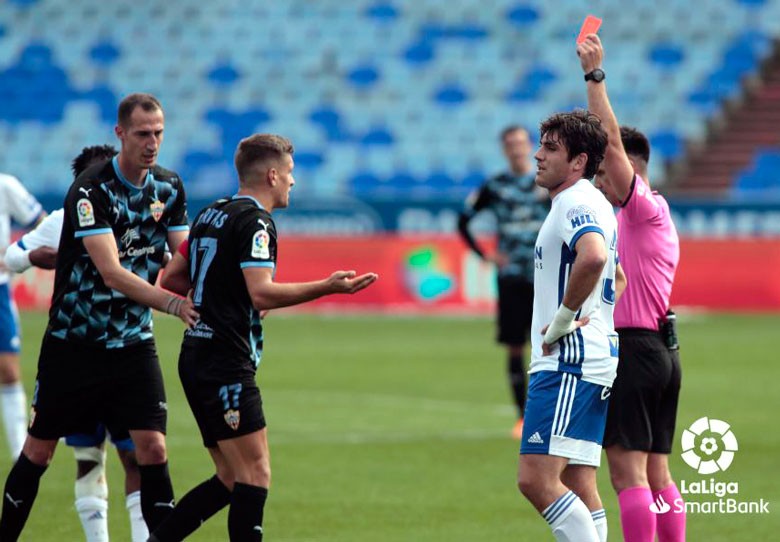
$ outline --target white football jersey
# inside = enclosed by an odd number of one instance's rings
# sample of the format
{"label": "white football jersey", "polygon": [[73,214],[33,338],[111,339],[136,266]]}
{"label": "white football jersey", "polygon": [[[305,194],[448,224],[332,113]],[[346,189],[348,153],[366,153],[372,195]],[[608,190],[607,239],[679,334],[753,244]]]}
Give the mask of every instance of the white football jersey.
{"label": "white football jersey", "polygon": [[[566,372],[581,376],[583,380],[605,386],[611,386],[616,374],[618,350],[618,341],[613,322],[613,313],[615,298],[615,272],[617,264],[617,222],[612,207],[602,194],[586,179],[582,179],[574,185],[556,195],[552,201],[552,207],[538,235],[535,250],[534,304],[532,326],[532,358],[529,373],[545,370]],[[596,232],[603,236],[608,253],[608,261],[601,273],[600,280],[577,313],[577,319],[587,316],[590,320],[588,324],[563,337],[553,346],[551,355],[544,356],[542,352],[543,328],[551,322],[564,297],[572,267],[576,257],[576,241],[586,232]]]}
{"label": "white football jersey", "polygon": [[21,237],[18,241],[7,248],[5,260],[6,265],[14,272],[21,273],[31,266],[29,259],[26,255],[33,250],[42,247],[48,247],[56,250],[59,246],[59,242],[62,230],[64,213],[63,209],[57,209],[47,216],[38,226]]}
{"label": "white football jersey", "polygon": [[[12,176],[0,173],[0,257],[2,257],[11,240],[11,219],[23,226],[30,226],[42,212],[42,208],[40,204],[23,186],[18,179]],[[8,283],[9,273],[0,270],[0,284]]]}

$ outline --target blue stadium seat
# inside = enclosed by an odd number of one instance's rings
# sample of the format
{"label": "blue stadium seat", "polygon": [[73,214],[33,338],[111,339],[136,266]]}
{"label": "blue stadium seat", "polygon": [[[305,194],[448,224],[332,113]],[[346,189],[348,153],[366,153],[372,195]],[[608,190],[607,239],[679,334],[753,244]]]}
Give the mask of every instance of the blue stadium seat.
{"label": "blue stadium seat", "polygon": [[362,90],[370,88],[375,85],[380,78],[380,72],[374,65],[364,65],[362,66],[358,66],[349,71],[346,77],[346,81],[354,87]]}
{"label": "blue stadium seat", "polygon": [[509,22],[522,29],[524,29],[535,24],[540,18],[540,12],[533,6],[525,4],[518,4],[517,6],[513,7],[506,13],[506,17]]}
{"label": "blue stadium seat", "polygon": [[684,51],[679,45],[668,43],[661,43],[654,45],[649,54],[650,61],[656,65],[664,69],[674,69],[680,66],[685,57]]}
{"label": "blue stadium seat", "polygon": [[683,141],[676,132],[670,131],[661,131],[651,134],[649,137],[652,149],[660,155],[665,161],[676,160],[682,156],[684,149]]}
{"label": "blue stadium seat", "polygon": [[456,83],[449,83],[441,86],[436,90],[433,97],[436,102],[443,105],[456,105],[461,104],[469,99],[468,93],[466,91],[462,86]]}
{"label": "blue stadium seat", "polygon": [[229,63],[220,63],[212,68],[207,75],[207,79],[213,84],[221,86],[229,86],[236,82],[241,76],[239,72]]}
{"label": "blue stadium seat", "polygon": [[388,146],[393,145],[395,139],[391,131],[387,127],[381,126],[374,126],[360,138],[360,144],[363,146]]}
{"label": "blue stadium seat", "polygon": [[391,2],[381,2],[381,1],[369,6],[365,9],[364,14],[368,17],[381,22],[391,22],[396,20],[399,16],[399,11]]}
{"label": "blue stadium seat", "polygon": [[100,41],[91,48],[89,52],[90,59],[97,64],[106,67],[114,64],[121,55],[120,49],[111,41]]}

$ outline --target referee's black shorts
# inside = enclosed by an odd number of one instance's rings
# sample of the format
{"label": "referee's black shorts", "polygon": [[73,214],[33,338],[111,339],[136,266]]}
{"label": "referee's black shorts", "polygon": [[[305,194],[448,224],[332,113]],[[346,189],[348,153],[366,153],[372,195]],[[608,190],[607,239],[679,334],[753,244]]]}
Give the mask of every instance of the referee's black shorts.
{"label": "referee's black shorts", "polygon": [[624,328],[618,330],[620,345],[617,375],[611,391],[603,447],[619,444],[627,449],[654,453],[669,454],[672,449],[681,380],[681,369],[678,350],[670,351],[657,331],[644,329]]}
{"label": "referee's black shorts", "polygon": [[46,335],[41,347],[30,421],[29,434],[42,440],[54,440],[67,435],[92,432],[99,422],[109,427],[120,427],[129,430],[152,430],[165,433],[167,420],[167,406],[162,377],[154,341],[150,340],[120,348],[107,349],[98,345],[65,341]]}
{"label": "referee's black shorts", "polygon": [[498,277],[498,342],[508,345],[523,345],[527,340],[532,321],[534,294],[533,284],[521,277]]}

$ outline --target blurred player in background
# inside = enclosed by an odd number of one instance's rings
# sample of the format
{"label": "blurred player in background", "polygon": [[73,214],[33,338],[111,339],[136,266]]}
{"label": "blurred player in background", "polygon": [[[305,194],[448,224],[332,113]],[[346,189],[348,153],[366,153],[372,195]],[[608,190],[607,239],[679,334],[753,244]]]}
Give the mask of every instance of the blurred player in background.
{"label": "blurred player in background", "polygon": [[177,316],[190,326],[198,318],[190,300],[172,296],[153,286],[164,258],[166,242],[174,251],[189,230],[183,184],[177,174],[157,166],[157,156],[163,139],[164,117],[160,102],[149,94],[131,94],[120,102],[116,130],[122,149],[114,159],[86,169],[72,184],[65,199],[63,228],[58,251],[50,320],[41,346],[31,420],[25,445],[6,481],[0,529],[0,540],[17,541],[32,508],[41,478],[53,455],[60,437],[93,429],[96,422],[127,428],[135,445],[141,480],[141,507],[146,524],[152,529],[174,508],[173,490],[168,471],[165,437],[167,405],[152,329],[151,307]]}
{"label": "blurred player in background", "polygon": [[17,310],[12,298],[9,283],[10,278],[3,260],[4,254],[11,241],[11,219],[24,226],[32,227],[46,215],[40,204],[22,185],[15,177],[0,173],[0,406],[12,459],[16,460],[21,452],[27,429],[27,399],[21,379],[20,354],[21,341]]}
{"label": "blurred player in background", "polygon": [[[108,490],[105,467],[106,455],[105,447],[106,429],[102,423],[94,432],[67,436],[65,440],[66,444],[73,447],[77,463],[77,478],[75,484],[75,506],[80,518],[87,542],[108,542],[109,538],[107,515],[108,503]],[[64,212],[62,208],[52,212],[35,228],[9,247],[6,253],[6,263],[12,271],[20,273],[33,266],[45,269],[54,269],[62,229]],[[110,436],[125,471],[125,484],[126,506],[130,520],[132,542],[145,542],[148,537],[148,530],[142,516],[140,502],[140,476],[135,455],[135,448],[126,428],[112,428]],[[112,159],[118,152],[112,145],[86,147],[73,161],[72,168],[75,179],[89,166]]]}
{"label": "blurred player in background", "polygon": [[612,392],[604,442],[613,486],[618,495],[624,538],[630,542],[652,542],[657,534],[659,542],[681,541],[685,539],[686,512],[654,514],[649,507],[658,498],[671,505],[682,498],[669,471],[668,456],[672,449],[681,379],[681,370],[673,319],[667,318],[670,295],[679,258],[679,240],[666,199],[650,190],[647,172],[650,150],[648,139],[635,129],[620,128],[609,101],[602,71],[603,49],[598,36],[590,35],[577,49],[586,78],[589,109],[602,119],[609,138],[606,155],[596,178],[596,187],[601,189],[613,205],[618,206],[619,250],[628,280],[626,292],[615,310],[615,323],[620,339],[619,370]]}
{"label": "blurred player in background", "polygon": [[355,271],[337,271],[327,279],[304,283],[276,283],[277,235],[271,212],[288,206],[290,191],[295,183],[293,176],[293,147],[289,140],[275,135],[257,134],[240,141],[235,157],[235,164],[239,179],[239,192],[231,198],[218,200],[203,210],[195,219],[189,241],[189,272],[195,306],[201,315],[197,325],[185,333],[179,363],[179,372],[186,396],[200,429],[203,441],[216,467],[216,475],[200,484],[183,497],[169,518],[151,535],[150,542],[182,541],[204,521],[229,504],[228,529],[230,541],[262,541],[263,512],[270,482],[270,464],[265,421],[256,375],[263,348],[263,332],[259,310],[296,305],[330,294],[355,293],[367,287],[378,278],[372,273],[356,276]]}
{"label": "blurred player in background", "polygon": [[[488,179],[476,192],[469,196],[458,222],[459,232],[470,248],[480,257],[496,265],[498,280],[498,342],[506,345],[508,350],[507,372],[518,415],[518,419],[512,432],[513,438],[521,438],[526,395],[524,352],[532,317],[534,290],[533,249],[539,229],[550,208],[548,195],[534,183],[535,172],[531,162],[531,144],[527,129],[512,124],[501,132],[501,141],[509,170]],[[492,212],[496,218],[497,247],[493,254],[487,254],[468,229],[469,222],[484,209]]]}
{"label": "blurred player in background", "polygon": [[518,487],[548,523],[557,541],[604,542],[607,536],[606,517],[596,485],[596,468],[600,465],[601,447],[609,394],[617,366],[617,336],[613,328],[613,306],[625,285],[616,254],[617,224],[610,204],[590,182],[603,158],[607,143],[607,135],[595,115],[582,110],[550,117],[540,125],[541,145],[535,156],[537,163],[536,184],[548,190],[552,203],[551,209],[539,233],[535,249],[535,283],[529,392],[518,467]]}

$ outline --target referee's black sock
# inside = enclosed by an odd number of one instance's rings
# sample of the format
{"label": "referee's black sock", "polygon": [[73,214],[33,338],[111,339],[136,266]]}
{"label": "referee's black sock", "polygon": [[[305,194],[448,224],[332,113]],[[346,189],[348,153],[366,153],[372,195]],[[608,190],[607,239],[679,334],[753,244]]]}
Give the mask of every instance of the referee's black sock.
{"label": "referee's black sock", "polygon": [[229,504],[231,495],[230,491],[216,475],[189,491],[176,505],[175,509],[159,526],[153,533],[155,542],[177,542],[183,540],[193,532],[204,522],[220,510]]}
{"label": "referee's black sock", "polygon": [[510,355],[507,368],[511,387],[517,409],[518,409],[519,417],[523,417],[526,398],[526,376],[524,364],[524,358],[522,354],[518,355]]}
{"label": "referee's black sock", "polygon": [[8,475],[4,490],[2,512],[0,520],[0,540],[4,542],[13,542],[17,540],[25,524],[33,505],[38,491],[40,479],[47,467],[33,464],[22,452]]}
{"label": "referee's black sock", "polygon": [[141,481],[141,506],[144,519],[150,532],[153,532],[174,509],[174,495],[168,469],[168,462],[154,465],[139,465],[139,469]]}
{"label": "referee's black sock", "polygon": [[268,488],[239,483],[235,483],[230,502],[230,507],[228,519],[228,527],[230,542],[261,542],[263,538],[262,526],[264,505],[268,495]]}

